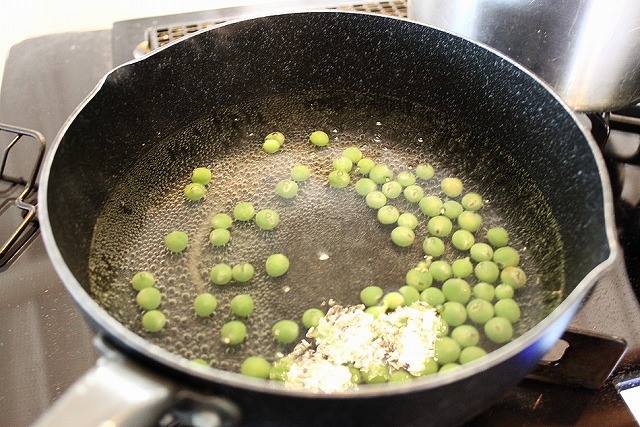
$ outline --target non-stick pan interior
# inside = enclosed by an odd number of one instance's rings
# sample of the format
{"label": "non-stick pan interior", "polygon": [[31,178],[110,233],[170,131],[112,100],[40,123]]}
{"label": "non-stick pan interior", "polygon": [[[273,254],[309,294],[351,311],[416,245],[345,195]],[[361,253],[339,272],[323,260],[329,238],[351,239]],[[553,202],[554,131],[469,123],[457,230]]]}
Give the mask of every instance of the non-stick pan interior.
{"label": "non-stick pan interior", "polygon": [[[544,304],[546,293],[564,288],[564,296],[574,289],[590,271],[609,256],[601,174],[591,146],[563,104],[530,75],[487,49],[446,33],[404,20],[349,13],[305,13],[266,17],[230,24],[184,40],[143,60],[115,70],[69,124],[59,142],[48,173],[47,213],[56,245],[74,278],[116,317],[136,331],[137,312],[126,280],[137,269],[165,269],[165,309],[177,311],[168,324],[169,346],[189,358],[221,353],[212,348],[216,329],[189,326],[194,316],[186,311],[194,294],[208,286],[205,273],[218,256],[232,263],[249,256],[258,260],[272,250],[287,248],[293,265],[305,264],[305,271],[292,269],[285,280],[253,284],[248,290],[259,292],[261,309],[249,322],[257,342],[267,342],[266,317],[297,317],[301,310],[332,298],[347,303],[356,302],[356,292],[369,281],[395,288],[407,265],[398,261],[408,254],[419,255],[417,247],[402,252],[389,245],[388,234],[373,220],[372,213],[352,192],[329,191],[320,177],[328,171],[327,161],[347,145],[366,146],[370,155],[403,169],[423,160],[433,163],[440,177],[448,173],[463,178],[468,189],[479,191],[490,201],[486,224],[505,222],[513,231],[515,242],[541,283],[529,286],[529,326],[535,324],[553,306]],[[215,210],[228,211],[235,202],[249,197],[256,206],[283,210],[282,228],[268,236],[248,226],[238,226],[231,246],[218,252],[206,246],[206,220]],[[274,197],[271,187],[297,162],[311,164],[319,180],[303,184],[299,198],[287,203]],[[200,205],[183,202],[181,192],[194,166],[210,166],[218,175],[210,194]],[[163,233],[183,225],[195,238],[183,260],[162,251],[159,240]],[[264,133],[282,130],[289,139],[281,153],[267,157],[258,147]],[[305,142],[306,133],[321,128],[338,140],[324,150],[312,150]],[[190,333],[201,346],[185,346],[180,339]],[[232,287],[214,290],[227,296],[246,290]],[[119,303],[112,296],[116,288],[130,294]],[[213,324],[229,314],[223,305]],[[235,364],[233,352],[223,354]]]}
{"label": "non-stick pan interior", "polygon": [[[529,275],[528,288],[517,294],[524,316],[515,329],[520,334],[540,321],[560,299],[563,281],[563,256],[557,225],[542,194],[522,168],[496,146],[490,151],[475,141],[472,133],[442,113],[399,99],[344,92],[320,92],[305,94],[261,98],[216,112],[183,128],[142,157],[110,196],[96,225],[90,260],[90,277],[94,298],[123,324],[145,338],[187,358],[202,358],[217,367],[237,370],[243,358],[256,354],[272,358],[293,348],[276,343],[269,327],[281,318],[299,320],[306,308],[328,309],[328,304],[358,305],[360,289],[375,284],[390,292],[403,286],[406,272],[425,259],[421,241],[428,237],[427,218],[416,205],[401,197],[388,201],[402,212],[414,213],[420,220],[415,244],[405,249],[395,246],[389,237],[393,226],[378,223],[375,209],[370,209],[352,187],[359,175],[354,172],[351,187],[333,189],[326,183],[332,161],[348,146],[360,146],[365,156],[390,166],[395,172],[413,171],[418,163],[431,163],[437,172],[432,180],[418,182],[428,193],[447,199],[440,189],[441,178],[454,176],[464,180],[466,192],[475,191],[484,196],[484,229],[502,225],[511,232],[511,244],[523,253],[523,267]],[[235,222],[231,229],[231,242],[222,249],[209,244],[210,218],[218,212],[231,214],[234,206],[242,201],[250,201],[257,209],[270,208],[280,213],[282,223],[273,231],[262,231],[253,223]],[[143,331],[141,315],[130,280],[136,271],[152,271],[164,298],[161,309],[169,318],[168,328],[160,334]],[[256,311],[246,322],[250,332],[245,345],[230,349],[222,343],[218,334],[223,323],[234,319],[228,304],[233,296],[247,293],[255,299]],[[216,263],[236,264],[249,261],[257,270],[251,282],[216,285],[209,282],[209,271]],[[300,184],[301,190],[295,199],[283,199],[274,192],[276,182],[289,177],[291,167],[299,163],[310,166],[313,177]],[[190,182],[190,170],[203,165],[213,170],[213,181],[208,187],[206,200],[194,202],[185,200],[182,189]],[[217,295],[220,307],[211,319],[201,319],[193,314],[193,299],[203,291]],[[268,278],[264,271],[264,262],[271,253],[285,253],[291,260],[290,270],[284,277]],[[174,230],[186,231],[192,243],[184,254],[171,254],[163,244],[164,236]],[[261,147],[264,135],[277,129],[288,137],[280,153],[266,154]],[[316,149],[308,140],[309,133],[320,128],[332,135],[329,147]],[[450,262],[470,255],[449,244],[445,258]],[[477,241],[485,239],[481,230]]]}

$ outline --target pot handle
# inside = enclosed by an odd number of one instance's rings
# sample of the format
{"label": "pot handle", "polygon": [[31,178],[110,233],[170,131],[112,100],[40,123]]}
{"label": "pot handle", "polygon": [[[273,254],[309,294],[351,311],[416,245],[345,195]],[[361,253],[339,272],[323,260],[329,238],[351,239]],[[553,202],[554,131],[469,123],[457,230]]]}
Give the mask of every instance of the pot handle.
{"label": "pot handle", "polygon": [[51,427],[63,425],[69,427],[124,427],[162,425],[175,425],[176,421],[197,421],[196,425],[206,427],[216,427],[233,425],[239,421],[240,413],[237,407],[226,399],[213,396],[205,396],[191,391],[179,389],[175,383],[168,378],[155,374],[131,361],[116,351],[107,347],[100,337],[96,337],[96,342],[102,353],[95,365],[79,379],[34,423],[32,427]]}

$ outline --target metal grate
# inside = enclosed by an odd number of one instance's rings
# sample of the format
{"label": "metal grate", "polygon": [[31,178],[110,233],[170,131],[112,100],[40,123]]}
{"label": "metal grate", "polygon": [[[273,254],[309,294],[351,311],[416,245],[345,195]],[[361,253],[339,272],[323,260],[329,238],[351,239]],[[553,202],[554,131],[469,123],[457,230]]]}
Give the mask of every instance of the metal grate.
{"label": "metal grate", "polygon": [[336,8],[340,10],[352,10],[362,12],[374,13],[404,18],[407,18],[407,0],[403,0],[401,1],[393,1],[369,3],[355,4],[351,6],[342,7]]}
{"label": "metal grate", "polygon": [[[238,18],[238,16],[231,16],[218,19],[213,19],[183,23],[179,23],[148,28],[146,32],[146,44],[147,52],[152,51],[169,43],[185,36],[225,22],[232,19]],[[334,10],[340,10],[373,13],[404,18],[407,17],[407,0],[398,0],[396,1],[390,1],[366,3],[360,3],[351,5],[332,7],[328,7],[325,9]]]}
{"label": "metal grate", "polygon": [[[0,141],[3,148],[0,160],[0,267],[5,267],[26,244],[38,229],[37,219],[36,194],[37,189],[36,182],[45,149],[44,137],[38,132],[11,126],[0,124]],[[26,146],[30,141],[32,145],[28,153],[30,170],[25,171],[27,176],[12,176],[7,173],[8,168],[22,162],[16,162],[12,157],[19,157],[16,153]]]}

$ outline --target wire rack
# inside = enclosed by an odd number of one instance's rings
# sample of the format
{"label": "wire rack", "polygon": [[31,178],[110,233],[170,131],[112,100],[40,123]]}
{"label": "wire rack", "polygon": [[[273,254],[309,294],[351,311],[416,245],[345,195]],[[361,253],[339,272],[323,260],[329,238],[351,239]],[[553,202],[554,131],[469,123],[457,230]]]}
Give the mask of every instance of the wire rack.
{"label": "wire rack", "polygon": [[[2,147],[2,155],[0,162],[0,268],[6,267],[10,262],[29,241],[38,229],[37,214],[37,179],[45,149],[45,141],[43,135],[38,132],[4,124],[0,124],[0,147]],[[10,166],[19,163],[14,158],[17,152],[26,145],[31,145],[28,155],[27,168],[25,176],[12,176],[7,172]]]}

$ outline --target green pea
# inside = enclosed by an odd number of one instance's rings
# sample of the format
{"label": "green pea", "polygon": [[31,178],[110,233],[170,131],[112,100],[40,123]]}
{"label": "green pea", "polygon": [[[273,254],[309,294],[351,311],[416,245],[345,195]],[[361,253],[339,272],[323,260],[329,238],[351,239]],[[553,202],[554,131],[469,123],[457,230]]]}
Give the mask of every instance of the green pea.
{"label": "green pea", "polygon": [[456,327],[452,330],[450,336],[463,348],[475,346],[479,343],[480,338],[480,334],[477,328],[471,325],[462,324]]}
{"label": "green pea", "polygon": [[486,236],[490,244],[497,248],[505,246],[508,244],[509,240],[508,232],[502,227],[493,227],[488,230]]}
{"label": "green pea", "polygon": [[311,172],[309,168],[307,166],[303,165],[297,165],[291,168],[290,176],[293,181],[300,182],[306,181],[311,176]]}
{"label": "green pea", "polygon": [[482,261],[475,265],[474,273],[478,280],[483,282],[494,283],[498,279],[500,272],[499,267],[494,262],[490,261]]}
{"label": "green pea", "polygon": [[514,289],[520,289],[525,285],[527,277],[525,273],[520,267],[510,266],[503,269],[500,275],[500,278],[503,284],[510,285]]}
{"label": "green pea", "polygon": [[160,332],[164,327],[166,323],[166,318],[164,314],[160,311],[156,310],[149,310],[144,313],[142,317],[142,325],[145,330],[149,332]]}
{"label": "green pea", "polygon": [[412,380],[414,378],[411,374],[404,370],[399,370],[394,372],[390,375],[389,382],[400,382]]}
{"label": "green pea", "polygon": [[369,172],[369,178],[375,182],[381,185],[393,179],[394,175],[390,168],[383,164],[375,164]]}
{"label": "green pea", "polygon": [[434,168],[429,164],[420,164],[416,166],[415,172],[417,177],[422,180],[427,180],[431,179],[434,175]]}
{"label": "green pea", "polygon": [[236,320],[231,321],[227,322],[221,327],[220,334],[222,342],[226,345],[232,346],[237,345],[241,343],[245,340],[247,332],[246,325],[240,321]]}
{"label": "green pea", "polygon": [[378,210],[377,214],[377,218],[380,223],[387,225],[396,223],[400,215],[399,211],[396,207],[389,205],[385,205]]}
{"label": "green pea", "polygon": [[423,251],[426,255],[434,257],[439,257],[444,253],[445,249],[445,245],[441,238],[436,237],[432,236],[424,239],[423,245]]}
{"label": "green pea", "polygon": [[414,242],[415,238],[415,233],[411,228],[403,226],[396,226],[391,232],[391,239],[396,246],[403,247],[408,247]]}
{"label": "green pea", "polygon": [[477,193],[471,192],[464,195],[461,201],[462,205],[466,210],[471,211],[477,211],[483,207],[483,202],[482,197]]}
{"label": "green pea", "polygon": [[414,174],[408,171],[403,171],[398,174],[398,175],[396,179],[403,187],[408,187],[415,184],[416,180],[416,178]]}
{"label": "green pea", "polygon": [[329,142],[329,137],[326,132],[320,131],[314,131],[314,132],[310,134],[309,139],[310,142],[314,145],[318,147],[322,147],[326,146]]}
{"label": "green pea", "polygon": [[271,230],[275,228],[279,225],[280,221],[280,217],[277,211],[270,209],[262,209],[256,213],[255,218],[255,222],[258,227],[263,230]]}
{"label": "green pea", "polygon": [[442,214],[446,216],[451,219],[457,218],[464,210],[461,204],[454,200],[449,200],[443,203],[442,210]]}
{"label": "green pea", "polygon": [[428,358],[424,363],[424,368],[420,371],[420,375],[423,376],[427,375],[434,374],[439,371],[438,370],[439,366],[437,362],[432,358]]}
{"label": "green pea", "polygon": [[305,328],[310,329],[308,328],[317,327],[320,321],[324,317],[324,313],[320,309],[314,308],[310,308],[305,311],[302,316],[302,322]]}
{"label": "green pea", "polygon": [[153,287],[155,284],[155,279],[151,272],[145,271],[140,271],[133,276],[131,280],[132,287],[136,290],[139,291],[145,288]]}
{"label": "green pea", "polygon": [[[494,309],[497,316],[507,319],[509,322],[514,323],[518,321],[521,317],[521,313],[519,305],[514,300],[509,298],[505,298],[497,301],[494,305]],[[153,289],[152,287],[147,289]]]}
{"label": "green pea", "polygon": [[185,197],[186,198],[191,201],[196,201],[201,199],[205,196],[206,192],[206,188],[201,184],[196,182],[192,182],[185,187],[183,192]]}
{"label": "green pea", "polygon": [[473,244],[469,250],[471,259],[477,262],[483,261],[487,261],[492,260],[493,256],[493,250],[490,245],[485,243],[479,242]]}
{"label": "green pea", "polygon": [[279,145],[282,145],[285,141],[285,136],[283,133],[279,132],[271,132],[265,136],[264,140],[273,140],[277,141]]}
{"label": "green pea", "polygon": [[450,278],[453,273],[451,265],[447,261],[443,260],[437,260],[432,262],[429,268],[429,272],[430,272],[433,279],[439,282],[443,282]]}
{"label": "green pea", "polygon": [[448,337],[440,337],[435,343],[435,359],[439,364],[443,365],[456,362],[460,356],[461,348],[457,341],[452,338]]}
{"label": "green pea", "polygon": [[214,229],[228,229],[231,227],[233,219],[230,215],[223,213],[218,213],[211,218],[210,222],[210,226]]}
{"label": "green pea", "polygon": [[272,366],[267,360],[262,357],[258,356],[250,356],[245,359],[242,363],[240,369],[240,373],[247,376],[264,379],[268,379],[269,378]]}
{"label": "green pea", "polygon": [[513,287],[507,284],[501,283],[495,287],[495,295],[496,299],[508,299],[513,298],[514,294],[514,290]]}
{"label": "green pea", "polygon": [[365,371],[363,368],[362,372],[364,381],[368,384],[376,384],[385,383],[389,381],[390,377],[389,369],[385,364],[376,362],[371,362],[367,367]]}
{"label": "green pea", "polygon": [[237,264],[232,267],[232,276],[233,280],[238,281],[236,282],[244,283],[250,280],[253,276],[255,271],[253,265],[247,262]]}
{"label": "green pea", "polygon": [[377,190],[377,184],[369,178],[360,178],[355,184],[355,189],[358,194],[362,196],[365,196],[372,192]]}
{"label": "green pea", "polygon": [[462,192],[463,188],[463,184],[461,180],[457,178],[451,177],[445,177],[441,182],[441,188],[445,195],[454,198],[459,196]]}
{"label": "green pea", "polygon": [[228,264],[220,263],[222,264],[217,264],[212,267],[210,271],[209,277],[211,282],[218,285],[223,285],[229,283],[232,278],[232,269]]}
{"label": "green pea", "polygon": [[230,237],[230,232],[226,229],[213,229],[209,235],[209,239],[210,243],[214,246],[218,246],[218,247],[226,245],[229,241],[231,236]]}
{"label": "green pea", "polygon": [[422,213],[430,217],[434,217],[440,215],[442,211],[444,203],[439,197],[431,195],[433,196],[426,196],[419,201],[419,207]]}
{"label": "green pea", "polygon": [[184,251],[187,247],[189,241],[188,236],[185,232],[179,231],[173,231],[166,235],[164,239],[165,245],[170,252],[177,253]]}
{"label": "green pea", "polygon": [[206,360],[199,358],[194,358],[196,359],[191,359],[190,362],[192,363],[197,367],[208,367],[209,365],[209,364]]}
{"label": "green pea", "polygon": [[405,283],[419,291],[422,291],[428,288],[432,285],[433,279],[431,274],[427,268],[421,267],[416,267],[411,269],[406,273],[405,278]]}
{"label": "green pea", "polygon": [[248,202],[240,202],[234,207],[233,211],[233,215],[235,220],[242,221],[248,221],[253,218],[255,214],[255,210],[252,204]]}
{"label": "green pea", "polygon": [[375,165],[375,163],[372,159],[368,158],[363,158],[357,162],[358,170],[358,172],[362,175],[368,175],[372,169]]}
{"label": "green pea", "polygon": [[268,257],[265,263],[266,273],[271,277],[278,277],[284,275],[288,271],[290,263],[287,257],[283,254],[277,253],[279,254],[273,254]]}
{"label": "green pea", "polygon": [[493,301],[495,294],[495,289],[493,285],[489,283],[483,282],[479,282],[472,288],[473,295],[477,298],[485,300],[489,302]]}
{"label": "green pea", "polygon": [[439,237],[444,237],[449,235],[452,231],[453,225],[450,219],[442,215],[438,215],[430,218],[427,224],[428,231],[434,236]]}
{"label": "green pea", "polygon": [[453,276],[459,278],[464,279],[470,276],[473,272],[474,267],[472,263],[468,257],[464,257],[466,258],[461,258],[454,261],[451,265]]}
{"label": "green pea", "polygon": [[285,381],[288,373],[292,364],[293,364],[293,360],[289,357],[284,357],[277,360],[273,365],[269,373],[269,379],[277,381]]}
{"label": "green pea", "polygon": [[472,247],[475,242],[475,238],[472,233],[466,230],[460,229],[454,232],[451,239],[453,246],[457,249],[463,251],[467,251]]}
{"label": "green pea", "polygon": [[230,304],[230,308],[233,314],[239,317],[247,317],[253,313],[254,309],[254,303],[253,299],[250,295],[246,294],[240,294],[231,299]]}
{"label": "green pea", "polygon": [[278,182],[275,187],[275,193],[279,196],[285,199],[289,199],[294,198],[297,194],[299,189],[298,184],[294,181],[290,179],[285,179]]}
{"label": "green pea", "polygon": [[136,297],[136,301],[140,307],[144,310],[154,310],[159,307],[161,303],[162,295],[158,289],[153,287],[149,287],[143,289],[139,291]]}
{"label": "green pea", "polygon": [[445,297],[440,289],[434,287],[430,287],[422,291],[420,295],[420,300],[428,304],[433,307],[439,306],[445,302]]}
{"label": "green pea", "polygon": [[345,156],[340,156],[333,160],[332,165],[334,170],[342,171],[345,172],[349,173],[353,167],[353,163],[350,158],[349,158]]}
{"label": "green pea", "polygon": [[482,225],[482,217],[477,212],[469,211],[464,211],[457,216],[457,222],[460,228],[468,231],[474,233],[479,230]]}
{"label": "green pea", "polygon": [[385,314],[388,307],[384,306],[370,306],[372,307],[367,307],[364,312],[371,315],[375,318],[374,319],[379,317],[381,314]]}
{"label": "green pea", "polygon": [[494,252],[493,261],[497,264],[499,268],[503,269],[509,267],[514,267],[518,265],[520,261],[520,257],[517,251],[513,248],[509,246],[498,247]]}
{"label": "green pea", "polygon": [[460,354],[459,359],[460,363],[464,365],[482,357],[486,355],[487,353],[485,350],[477,346],[468,346],[470,347],[463,348]]}
{"label": "green pea", "polygon": [[412,203],[419,203],[422,198],[424,198],[424,190],[419,186],[414,184],[409,186],[404,189],[403,194],[406,200]]}
{"label": "green pea", "polygon": [[466,307],[468,318],[475,323],[480,324],[485,324],[489,320],[494,317],[495,311],[493,305],[488,301],[484,299],[477,298],[472,300],[468,303]]}
{"label": "green pea", "polygon": [[502,344],[511,340],[513,336],[513,327],[510,321],[502,317],[497,316],[491,319],[484,324],[484,332],[488,339],[497,344]]}
{"label": "green pea", "polygon": [[466,304],[469,300],[471,295],[471,288],[467,281],[463,279],[457,278],[452,278],[445,281],[442,286],[442,290],[445,296],[448,301],[454,301],[458,302],[462,304]]}
{"label": "green pea", "polygon": [[352,164],[357,164],[362,158],[362,152],[358,147],[354,146],[351,146],[343,150],[342,155],[342,156],[346,157],[351,160]]}
{"label": "green pea", "polygon": [[334,170],[328,174],[328,182],[331,187],[339,189],[344,188],[348,186],[350,182],[350,176],[348,172],[341,170]]}
{"label": "green pea", "polygon": [[460,365],[458,363],[454,362],[450,363],[447,363],[441,366],[439,370],[439,372],[445,372],[454,370],[459,369]]}
{"label": "green pea", "polygon": [[283,344],[288,344],[292,343],[297,340],[299,333],[299,328],[297,323],[292,320],[285,320],[287,319],[276,322],[272,327],[272,333],[275,339],[279,342]]}
{"label": "green pea", "polygon": [[382,185],[381,190],[386,197],[390,199],[394,199],[398,198],[403,191],[403,186],[398,182],[393,180],[387,182]]}
{"label": "green pea", "polygon": [[217,299],[215,296],[209,293],[202,293],[197,296],[194,300],[193,305],[196,315],[200,317],[207,317],[211,315],[216,309],[218,304]]}
{"label": "green pea", "polygon": [[[437,336],[445,336],[449,335],[449,329],[450,329],[448,324],[441,316],[440,320],[439,335]],[[444,309],[444,305],[442,304],[440,305],[435,307],[438,313],[441,314]],[[444,299],[444,294],[443,297]]]}
{"label": "green pea", "polygon": [[191,181],[194,183],[198,183],[205,186],[211,181],[212,176],[212,172],[208,168],[204,167],[199,167],[192,170],[191,176]]}
{"label": "green pea", "polygon": [[442,304],[442,310],[440,313],[441,317],[450,327],[454,327],[458,326],[462,324],[466,321],[467,317],[467,311],[464,305],[458,302],[454,301],[447,301]]}
{"label": "green pea", "polygon": [[375,209],[379,209],[387,203],[387,199],[385,195],[381,192],[376,190],[377,191],[373,191],[366,195],[365,202],[370,208]]}
{"label": "green pea", "polygon": [[395,310],[395,309],[405,305],[405,300],[403,295],[399,292],[390,292],[382,297],[382,303],[387,309],[391,310]]}
{"label": "green pea", "polygon": [[408,306],[409,305],[419,300],[420,296],[420,292],[415,288],[411,286],[406,285],[399,288],[398,292],[403,296],[404,300],[404,304]]}
{"label": "green pea", "polygon": [[414,229],[418,226],[418,220],[416,216],[411,213],[403,213],[401,214],[400,214],[397,220],[397,224],[400,226],[405,226]]}
{"label": "green pea", "polygon": [[370,307],[375,306],[380,302],[384,294],[384,292],[382,288],[378,286],[367,286],[361,290],[359,295],[361,301],[366,307]]}
{"label": "green pea", "polygon": [[263,143],[262,147],[265,152],[271,154],[275,153],[280,150],[281,145],[277,140],[271,139],[266,139]]}

